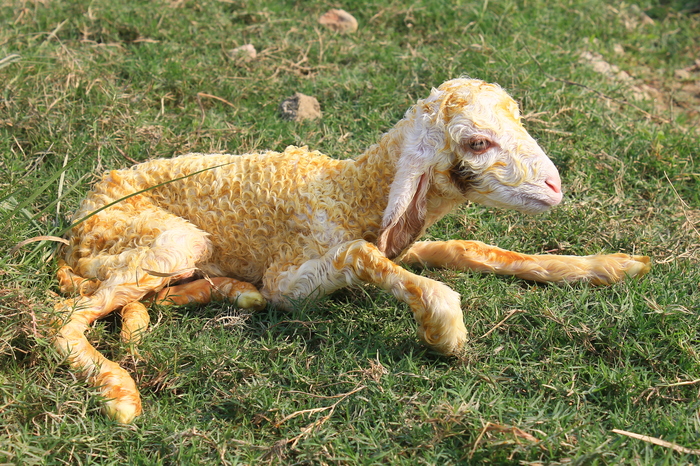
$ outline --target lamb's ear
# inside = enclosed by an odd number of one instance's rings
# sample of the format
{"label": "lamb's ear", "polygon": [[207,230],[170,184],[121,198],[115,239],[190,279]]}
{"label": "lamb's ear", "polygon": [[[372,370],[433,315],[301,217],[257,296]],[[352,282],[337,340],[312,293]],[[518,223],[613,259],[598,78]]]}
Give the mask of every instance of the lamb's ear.
{"label": "lamb's ear", "polygon": [[399,255],[418,238],[424,228],[427,206],[427,195],[431,174],[429,170],[423,173],[413,173],[408,177],[400,177],[398,172],[390,192],[389,203],[384,214],[382,229],[379,235],[377,244],[379,249],[389,258],[393,259]]}
{"label": "lamb's ear", "polygon": [[423,230],[425,223],[427,204],[427,194],[437,153],[445,144],[444,128],[436,121],[436,111],[430,108],[439,105],[438,98],[441,94],[436,91],[427,99],[418,103],[405,117],[413,120],[414,124],[407,127],[401,154],[397,162],[395,176],[390,189],[387,206],[383,216],[382,228],[377,241],[378,248],[389,258],[395,258],[416,240]]}

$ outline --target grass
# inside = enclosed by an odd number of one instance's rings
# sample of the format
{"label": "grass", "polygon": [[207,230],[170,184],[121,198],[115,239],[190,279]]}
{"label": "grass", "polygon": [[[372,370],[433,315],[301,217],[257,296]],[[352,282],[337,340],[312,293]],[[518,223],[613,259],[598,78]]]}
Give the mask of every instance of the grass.
{"label": "grass", "polygon": [[[515,1],[469,2],[364,0],[344,5],[361,23],[357,34],[342,36],[322,29],[315,21],[330,5],[322,2],[180,0],[147,2],[5,1],[0,1],[0,210],[5,230],[0,240],[0,464],[578,464],[693,464],[700,457],[614,433],[613,428],[649,435],[691,449],[700,449],[700,271],[699,100],[692,86],[699,81],[697,35],[700,19],[684,1],[639,2],[639,8],[596,0],[573,2]],[[522,104],[528,126],[560,169],[566,191],[564,205],[535,218],[467,205],[432,228],[429,237],[477,239],[519,251],[582,254],[623,251],[652,255],[655,266],[645,279],[598,289],[584,284],[544,286],[509,278],[443,271],[420,272],[449,284],[461,294],[471,341],[464,359],[441,358],[418,344],[409,310],[378,289],[348,289],[318,303],[302,303],[290,314],[271,309],[249,315],[225,305],[151,309],[152,325],[136,361],[117,340],[118,318],[101,320],[89,333],[90,341],[133,373],[144,397],[145,412],[133,426],[116,425],[101,415],[92,389],[77,381],[55,355],[39,322],[57,299],[53,243],[31,243],[12,256],[9,249],[27,237],[60,233],[92,182],[105,170],[192,151],[238,153],[302,143],[338,158],[355,156],[393,125],[412,102],[446,79],[466,74],[503,84]],[[300,123],[282,121],[276,110],[281,100],[297,91],[318,97],[324,114],[322,120]],[[599,73],[579,58],[583,50],[597,53],[634,77],[628,81]],[[228,58],[226,51],[246,43],[255,44],[259,58],[246,63]],[[644,86],[652,98],[633,101],[633,86]],[[646,11],[654,24],[643,24],[638,11]],[[676,75],[679,69],[690,69],[690,78]]]}

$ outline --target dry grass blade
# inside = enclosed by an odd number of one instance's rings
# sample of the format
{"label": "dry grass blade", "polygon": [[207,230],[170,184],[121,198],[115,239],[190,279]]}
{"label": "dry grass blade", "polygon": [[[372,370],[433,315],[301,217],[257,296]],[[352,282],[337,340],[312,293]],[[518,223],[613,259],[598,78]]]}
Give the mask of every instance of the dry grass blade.
{"label": "dry grass blade", "polygon": [[185,274],[197,270],[196,266],[191,268],[186,268],[171,272],[160,272],[147,269],[144,268],[143,271],[153,276],[164,278],[168,278]]}
{"label": "dry grass blade", "polygon": [[21,59],[21,55],[14,53],[0,59],[0,69],[1,69]]}
{"label": "dry grass blade", "polygon": [[[66,172],[65,170],[69,160],[69,153],[67,152],[64,157],[63,165],[61,173],[58,184],[57,198],[56,207],[56,217],[59,218],[60,214],[61,204],[61,200],[63,193],[63,189],[65,180],[65,176]],[[52,144],[49,149],[50,151],[54,144]]]}
{"label": "dry grass blade", "polygon": [[526,311],[521,309],[512,309],[507,315],[492,328],[479,338],[481,339],[485,338],[500,327],[501,326],[509,319],[513,316],[520,313],[526,313]]}
{"label": "dry grass blade", "polygon": [[361,384],[349,392],[337,395],[340,399],[331,405],[326,407],[303,410],[295,412],[287,416],[275,424],[276,429],[285,422],[300,415],[317,413],[325,411],[329,411],[327,414],[302,428],[300,433],[294,437],[277,441],[270,449],[264,457],[274,455],[281,458],[283,448],[287,445],[291,444],[292,448],[296,447],[299,441],[307,435],[324,424],[329,420],[338,404],[351,395],[360,391],[367,387]]}
{"label": "dry grass blade", "polygon": [[45,241],[50,241],[59,242],[67,245],[70,243],[66,239],[54,236],[38,236],[36,237],[30,238],[22,241],[13,247],[10,251],[10,255],[12,256],[17,253],[19,249],[20,249],[26,245],[34,242]]}
{"label": "dry grass blade", "polygon": [[202,92],[198,92],[197,95],[199,97],[203,97],[212,99],[217,100],[233,108],[237,108],[235,105],[228,101],[220,97],[210,94]]}
{"label": "dry grass blade", "polygon": [[363,384],[362,386],[357,387],[349,392],[343,394],[337,395],[340,399],[331,405],[325,407],[309,409],[297,411],[285,417],[281,420],[274,424],[276,428],[280,427],[283,423],[300,415],[307,414],[312,414],[329,410],[333,411],[337,406],[338,404],[351,395],[360,391],[366,388]]}
{"label": "dry grass blade", "polygon": [[511,434],[518,438],[521,438],[534,443],[539,443],[538,439],[530,434],[517,427],[511,426],[506,426],[489,422],[483,427],[470,452],[468,457],[471,459],[476,451],[484,435],[489,432],[494,432]]}
{"label": "dry grass blade", "polygon": [[700,455],[700,449],[690,449],[658,438],[645,435],[622,430],[618,429],[613,429],[612,432],[656,445],[671,449],[680,453],[696,455]]}
{"label": "dry grass blade", "polygon": [[671,387],[682,386],[693,385],[699,383],[700,383],[700,379],[696,379],[696,380],[680,382],[669,384],[659,385],[656,387]]}

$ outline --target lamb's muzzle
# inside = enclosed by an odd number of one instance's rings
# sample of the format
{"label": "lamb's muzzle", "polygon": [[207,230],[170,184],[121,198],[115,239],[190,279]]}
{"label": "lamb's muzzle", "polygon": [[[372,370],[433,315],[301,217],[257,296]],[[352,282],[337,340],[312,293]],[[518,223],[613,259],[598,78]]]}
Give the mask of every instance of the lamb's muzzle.
{"label": "lamb's muzzle", "polygon": [[424,343],[445,354],[458,354],[467,340],[459,295],[444,284],[404,269],[398,263],[500,273],[545,282],[580,280],[604,285],[649,271],[649,258],[622,254],[579,257],[520,254],[473,241],[415,242],[425,231],[457,205],[470,201],[537,214],[562,201],[561,180],[555,166],[521,124],[518,106],[499,86],[472,79],[456,79],[445,83],[407,111],[404,118],[356,160],[336,160],[305,148],[289,147],[282,153],[270,152],[241,155],[197,154],[147,162],[126,170],[111,170],[89,193],[74,217],[75,225],[68,235],[69,243],[57,273],[62,292],[76,295],[55,305],[55,349],[106,398],[105,413],[126,424],[142,411],[139,393],[130,374],[98,352],[84,336],[93,321],[121,308],[123,342],[134,346],[145,334],[149,319],[145,303],[205,303],[224,298],[243,308],[259,309],[269,302],[288,309],[301,300],[330,293],[353,284],[368,283],[384,289],[409,306],[416,320],[418,336]]}
{"label": "lamb's muzzle", "polygon": [[[563,198],[560,175],[558,171],[550,159],[543,155],[544,159],[540,165],[540,170],[544,179],[538,182],[532,190],[535,194],[528,201],[523,203],[527,206],[523,208],[514,207],[518,210],[524,213],[531,214],[539,213],[559,204]],[[521,187],[520,189],[524,196],[532,191]]]}

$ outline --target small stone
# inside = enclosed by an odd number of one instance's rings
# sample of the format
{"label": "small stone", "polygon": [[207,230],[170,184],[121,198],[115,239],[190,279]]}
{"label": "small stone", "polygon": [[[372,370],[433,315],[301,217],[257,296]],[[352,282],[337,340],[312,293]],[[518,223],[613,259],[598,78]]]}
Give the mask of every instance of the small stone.
{"label": "small stone", "polygon": [[631,4],[626,10],[619,12],[623,23],[628,30],[634,30],[641,26],[653,25],[655,24],[654,20],[647,15],[637,4]]}
{"label": "small stone", "polygon": [[320,104],[316,98],[297,92],[292,96],[284,100],[280,105],[280,111],[283,119],[290,120],[301,121],[307,119],[313,120],[321,117]]}
{"label": "small stone", "polygon": [[692,79],[692,75],[688,69],[678,69],[674,71],[674,74],[676,78],[676,79],[683,80],[688,80]]}
{"label": "small stone", "polygon": [[358,30],[358,22],[352,15],[341,9],[331,9],[319,18],[319,23],[334,31],[342,33],[352,33]]}
{"label": "small stone", "polygon": [[246,44],[235,48],[228,51],[227,54],[231,59],[238,61],[245,62],[249,62],[253,60],[257,57],[257,52],[255,48],[252,44]]}

